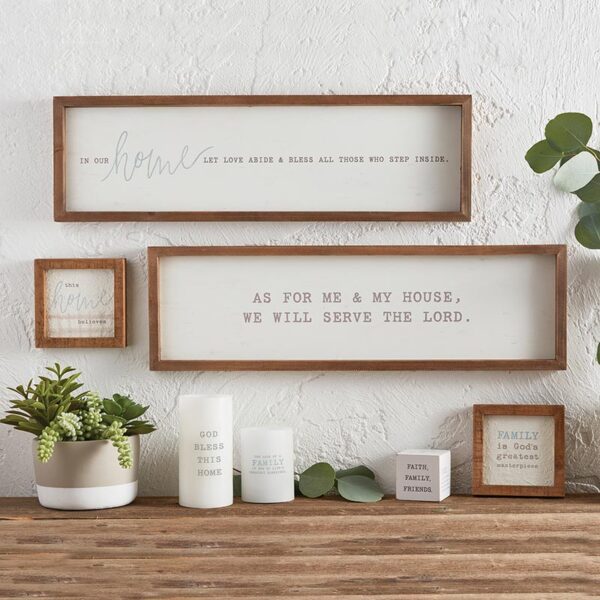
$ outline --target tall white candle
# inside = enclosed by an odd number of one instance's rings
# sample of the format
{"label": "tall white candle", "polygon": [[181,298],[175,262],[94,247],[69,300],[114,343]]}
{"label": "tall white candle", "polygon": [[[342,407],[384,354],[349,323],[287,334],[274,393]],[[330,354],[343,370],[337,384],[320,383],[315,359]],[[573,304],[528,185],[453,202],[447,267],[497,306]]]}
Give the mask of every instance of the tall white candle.
{"label": "tall white candle", "polygon": [[179,441],[179,505],[196,508],[213,508],[231,505],[233,501],[232,456],[232,397],[225,395],[207,395],[184,395],[179,397],[180,436]]}
{"label": "tall white candle", "polygon": [[293,433],[291,428],[285,427],[256,427],[241,429],[241,444],[242,500],[246,502],[261,503],[267,503],[286,502],[294,499],[294,466]]}

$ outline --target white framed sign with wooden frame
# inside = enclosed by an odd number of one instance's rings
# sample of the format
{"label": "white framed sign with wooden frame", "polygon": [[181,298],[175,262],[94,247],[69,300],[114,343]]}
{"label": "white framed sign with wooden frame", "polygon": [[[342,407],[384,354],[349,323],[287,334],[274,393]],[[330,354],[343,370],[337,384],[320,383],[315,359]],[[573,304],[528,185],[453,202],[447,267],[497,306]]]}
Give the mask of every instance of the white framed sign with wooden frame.
{"label": "white framed sign with wooden frame", "polygon": [[343,370],[566,369],[566,247],[550,246],[464,246],[242,247],[149,247],[150,365],[152,370]]}
{"label": "white framed sign with wooden frame", "polygon": [[443,95],[415,96],[162,96],[58,97],[54,99],[54,217],[56,221],[174,221],[249,220],[338,221],[361,220],[424,221],[465,221],[470,219],[471,169],[471,97]]}
{"label": "white framed sign with wooden frame", "polygon": [[35,307],[35,332],[36,348],[121,348],[126,346],[126,258],[82,258],[56,259],[35,259],[34,265]]}
{"label": "white framed sign with wooden frame", "polygon": [[473,471],[472,494],[478,495],[563,497],[565,493],[565,413],[563,405],[487,405],[473,405]]}

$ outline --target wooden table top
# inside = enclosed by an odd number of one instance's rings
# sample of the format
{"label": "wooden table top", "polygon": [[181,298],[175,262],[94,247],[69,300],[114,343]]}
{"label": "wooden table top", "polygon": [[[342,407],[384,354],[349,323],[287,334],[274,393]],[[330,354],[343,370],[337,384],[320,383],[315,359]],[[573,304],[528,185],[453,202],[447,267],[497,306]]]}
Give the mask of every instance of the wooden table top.
{"label": "wooden table top", "polygon": [[215,598],[376,598],[383,600],[394,598],[513,599],[575,599],[600,594],[600,498],[596,496],[575,496],[559,499],[476,498],[453,496],[441,503],[401,502],[388,498],[376,504],[355,504],[332,498],[313,500],[300,498],[289,504],[261,505],[239,503],[216,511],[179,508],[175,498],[140,498],[131,506],[103,511],[62,512],[41,508],[33,498],[0,498],[0,597],[105,598],[113,599],[210,597]]}

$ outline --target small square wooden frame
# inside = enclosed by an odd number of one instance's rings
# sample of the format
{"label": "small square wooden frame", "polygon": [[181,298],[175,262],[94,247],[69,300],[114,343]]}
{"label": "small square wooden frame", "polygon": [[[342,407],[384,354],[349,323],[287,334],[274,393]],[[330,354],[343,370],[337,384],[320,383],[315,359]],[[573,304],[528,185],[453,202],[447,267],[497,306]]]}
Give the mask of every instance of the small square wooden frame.
{"label": "small square wooden frame", "polygon": [[[122,258],[110,259],[35,259],[34,264],[35,304],[35,337],[36,347],[69,348],[73,347],[86,348],[121,348],[126,346],[126,259]],[[56,269],[111,269],[114,273],[114,337],[51,337],[47,336],[46,317],[46,296],[45,289],[47,271]]]}
{"label": "small square wooden frame", "polygon": [[[564,428],[564,405],[499,405],[481,404],[473,406],[473,429],[472,494],[480,496],[521,496],[544,497],[565,497],[565,479],[564,456],[565,451]],[[553,485],[549,486],[488,485],[483,483],[483,446],[484,418],[491,415],[522,416],[553,416],[555,421],[554,436],[554,480]]]}

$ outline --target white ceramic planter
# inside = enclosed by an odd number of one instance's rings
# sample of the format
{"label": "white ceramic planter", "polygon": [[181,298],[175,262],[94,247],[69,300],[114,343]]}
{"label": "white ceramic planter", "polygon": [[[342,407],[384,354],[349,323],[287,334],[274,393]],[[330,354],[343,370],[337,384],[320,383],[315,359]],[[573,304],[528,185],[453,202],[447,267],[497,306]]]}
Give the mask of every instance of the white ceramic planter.
{"label": "white ceramic planter", "polygon": [[46,463],[41,463],[37,457],[37,439],[33,445],[33,461],[39,502],[44,507],[63,510],[85,510],[110,508],[130,504],[137,497],[140,436],[130,436],[129,440],[132,448],[133,458],[133,466],[128,469],[121,468],[118,462],[117,450],[109,440],[65,442],[57,442],[52,458]]}

